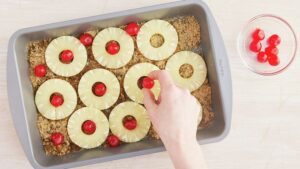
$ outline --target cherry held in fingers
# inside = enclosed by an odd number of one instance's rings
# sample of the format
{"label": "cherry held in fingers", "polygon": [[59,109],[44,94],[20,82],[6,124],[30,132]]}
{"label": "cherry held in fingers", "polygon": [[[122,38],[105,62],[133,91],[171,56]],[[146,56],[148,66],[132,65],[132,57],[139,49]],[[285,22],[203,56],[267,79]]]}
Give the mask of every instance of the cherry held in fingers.
{"label": "cherry held in fingers", "polygon": [[154,86],[154,80],[153,79],[148,77],[144,77],[142,81],[142,84],[143,88],[150,89]]}

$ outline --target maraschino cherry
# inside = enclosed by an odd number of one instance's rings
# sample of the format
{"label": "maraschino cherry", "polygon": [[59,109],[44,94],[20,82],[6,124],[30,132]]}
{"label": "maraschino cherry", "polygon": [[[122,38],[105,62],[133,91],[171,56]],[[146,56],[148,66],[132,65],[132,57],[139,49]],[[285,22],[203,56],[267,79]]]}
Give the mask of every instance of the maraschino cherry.
{"label": "maraschino cherry", "polygon": [[85,121],[82,125],[82,130],[85,134],[89,135],[93,134],[96,130],[96,125],[92,120],[89,120]]}
{"label": "maraschino cherry", "polygon": [[52,140],[53,145],[57,146],[62,144],[64,141],[64,135],[62,133],[58,132],[54,133],[52,133],[51,138],[51,142]]}
{"label": "maraschino cherry", "polygon": [[51,104],[55,107],[58,107],[62,105],[64,101],[64,100],[62,96],[63,95],[57,94],[53,94],[50,99],[52,100],[50,100]]}
{"label": "maraschino cherry", "polygon": [[137,122],[135,118],[130,116],[129,117],[125,117],[123,121],[123,124],[126,129],[130,130],[134,130],[137,126]]}
{"label": "maraschino cherry", "polygon": [[118,137],[112,134],[107,137],[107,141],[106,141],[109,146],[112,147],[116,147],[120,145],[120,141]]}
{"label": "maraschino cherry", "polygon": [[81,35],[80,38],[80,42],[85,46],[91,46],[93,41],[93,36],[88,33],[85,33]]}
{"label": "maraschino cherry", "polygon": [[60,53],[60,58],[61,62],[66,63],[66,64],[71,63],[74,58],[73,52],[70,50],[65,50]]}
{"label": "maraschino cherry", "polygon": [[132,36],[136,36],[137,35],[139,31],[139,27],[137,23],[136,22],[132,22],[126,25],[128,26],[125,27],[125,31],[130,35]]}
{"label": "maraschino cherry", "polygon": [[107,43],[106,46],[106,50],[109,54],[114,55],[118,53],[120,49],[120,47],[118,43],[119,42],[113,41],[111,41]]}
{"label": "maraschino cherry", "polygon": [[144,77],[142,81],[142,84],[143,88],[150,89],[154,86],[154,80],[152,78],[148,77]]}
{"label": "maraschino cherry", "polygon": [[102,96],[106,93],[106,88],[105,84],[100,82],[101,83],[96,83],[93,88],[93,93],[97,96],[101,97]]}
{"label": "maraschino cherry", "polygon": [[46,75],[47,71],[47,67],[43,64],[38,64],[40,65],[35,66],[34,71],[35,76],[38,77],[44,77]]}

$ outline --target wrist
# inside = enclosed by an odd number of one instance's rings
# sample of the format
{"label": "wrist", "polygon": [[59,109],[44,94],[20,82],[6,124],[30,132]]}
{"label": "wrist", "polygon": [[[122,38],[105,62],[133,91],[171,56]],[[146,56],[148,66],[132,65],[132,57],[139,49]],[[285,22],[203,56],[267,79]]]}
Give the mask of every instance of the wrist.
{"label": "wrist", "polygon": [[167,151],[172,152],[179,152],[183,153],[187,152],[191,152],[199,147],[198,143],[196,139],[196,138],[194,139],[178,139],[170,141],[163,141],[165,146],[167,150]]}
{"label": "wrist", "polygon": [[195,138],[194,140],[190,140],[185,142],[173,142],[173,144],[167,144],[165,145],[168,152],[174,164],[175,168],[179,168],[182,169],[186,168],[193,169],[197,169],[201,168],[205,169],[207,168],[202,154],[201,149]]}

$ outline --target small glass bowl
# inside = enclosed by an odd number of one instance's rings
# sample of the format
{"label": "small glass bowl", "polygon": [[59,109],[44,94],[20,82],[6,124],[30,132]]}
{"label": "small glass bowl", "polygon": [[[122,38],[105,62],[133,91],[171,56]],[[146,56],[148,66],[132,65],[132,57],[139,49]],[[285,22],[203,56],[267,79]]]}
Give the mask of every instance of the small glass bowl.
{"label": "small glass bowl", "polygon": [[[237,45],[240,56],[246,66],[252,71],[259,74],[264,75],[274,75],[279,73],[286,69],[292,62],[296,54],[297,46],[297,41],[295,33],[291,26],[283,19],[279,17],[272,15],[268,14],[264,14],[255,17],[250,20],[243,28],[239,35],[238,39],[238,43]],[[257,54],[249,50],[249,46],[252,40],[252,33],[258,28],[262,29],[265,33],[265,38],[262,42],[262,52],[267,46],[267,39],[273,34],[278,34],[281,39],[281,43],[277,47],[279,51],[278,58],[279,56],[280,61],[279,65],[275,66],[271,66],[268,62],[264,63],[258,62],[256,58]]]}

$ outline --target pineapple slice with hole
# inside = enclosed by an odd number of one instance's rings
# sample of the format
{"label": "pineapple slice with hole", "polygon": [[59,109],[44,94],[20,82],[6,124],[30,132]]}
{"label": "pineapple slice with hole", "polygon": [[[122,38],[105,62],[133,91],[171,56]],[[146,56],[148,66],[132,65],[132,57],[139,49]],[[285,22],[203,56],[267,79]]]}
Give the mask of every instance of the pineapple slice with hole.
{"label": "pineapple slice with hole", "polygon": [[[56,74],[61,76],[68,77],[76,75],[82,71],[85,66],[87,62],[87,52],[85,46],[81,44],[81,43],[77,38],[70,36],[61,36],[51,41],[51,42],[47,47],[46,51],[45,52],[45,58],[47,66]],[[73,60],[69,63],[68,64],[61,62],[60,57],[61,52],[65,51],[63,50],[71,50],[74,56]]]}
{"label": "pineapple slice with hole", "polygon": [[[67,126],[67,130],[70,138],[74,143],[80,147],[88,149],[97,147],[101,145],[106,139],[109,133],[109,123],[107,118],[104,114],[104,113],[99,110],[95,108],[89,107],[84,107],[80,109],[79,109],[73,113],[71,117],[69,118]],[[82,131],[82,127],[83,123],[88,120],[91,120],[96,124],[96,129],[94,133],[90,134],[86,134]]]}
{"label": "pineapple slice with hole", "polygon": [[[182,51],[173,55],[168,61],[165,68],[170,74],[172,78],[178,86],[189,89],[191,91],[193,91],[199,88],[204,82],[206,78],[207,72],[207,70],[205,62],[201,56],[193,52],[189,51]],[[191,76],[187,78],[181,76],[179,71],[180,69],[184,64],[187,64],[192,66],[193,71]]]}
{"label": "pineapple slice with hole", "polygon": [[[92,47],[92,51],[94,56],[98,63],[105,67],[115,69],[119,68],[127,64],[131,59],[133,55],[134,51],[134,43],[132,38],[123,30],[119,28],[110,27],[103,30],[98,33],[94,39]],[[120,47],[120,48],[119,52],[113,55],[109,54],[106,50],[106,46],[109,41],[115,41],[119,43]]]}
{"label": "pineapple slice with hole", "polygon": [[[124,80],[124,89],[129,98],[134,101],[138,103],[143,104],[143,101],[144,97],[142,91],[139,86],[138,83],[139,83],[139,79],[143,77],[148,76],[150,72],[157,70],[159,70],[160,69],[156,66],[152,64],[148,63],[141,63],[134,65],[129,69],[125,75]],[[150,90],[153,92],[156,99],[158,98],[160,91],[160,86],[158,81],[156,80],[154,80],[154,85],[152,89]]]}
{"label": "pineapple slice with hole", "polygon": [[[52,120],[57,120],[65,118],[71,114],[74,110],[76,108],[77,102],[77,97],[75,89],[73,88],[69,82],[59,79],[50,79],[43,83],[38,89],[35,96],[35,103],[39,112],[46,118]],[[58,93],[62,95],[64,100],[63,104],[58,107],[54,107],[51,103],[50,101],[51,95],[57,93]]]}
{"label": "pineapple slice with hole", "polygon": [[[113,134],[117,136],[124,142],[135,142],[139,141],[144,138],[147,134],[150,128],[151,124],[147,113],[145,108],[141,105],[137,103],[128,101],[129,102],[125,102],[121,103],[114,108],[111,112],[109,118],[109,122],[110,128]],[[132,116],[136,119],[137,123],[137,125],[135,129],[131,130],[126,129],[123,125],[123,119],[127,116]]]}
{"label": "pineapple slice with hole", "polygon": [[[147,58],[151,60],[163,60],[171,56],[175,51],[177,47],[178,41],[178,35],[175,28],[169,23],[167,21],[155,19],[147,22],[141,27],[137,36],[137,45],[140,52]],[[156,35],[160,35],[163,39],[163,44],[158,47],[154,47],[151,43],[151,37]]]}
{"label": "pineapple slice with hole", "polygon": [[[100,110],[106,109],[110,107],[118,100],[120,93],[120,85],[118,80],[115,75],[111,72],[107,70],[99,68],[98,69],[94,69],[87,72],[82,76],[79,82],[78,89],[78,94],[82,102],[87,106],[96,108]],[[94,84],[100,82],[104,84],[106,88],[106,93],[102,96],[98,96],[93,93],[93,88]]]}

